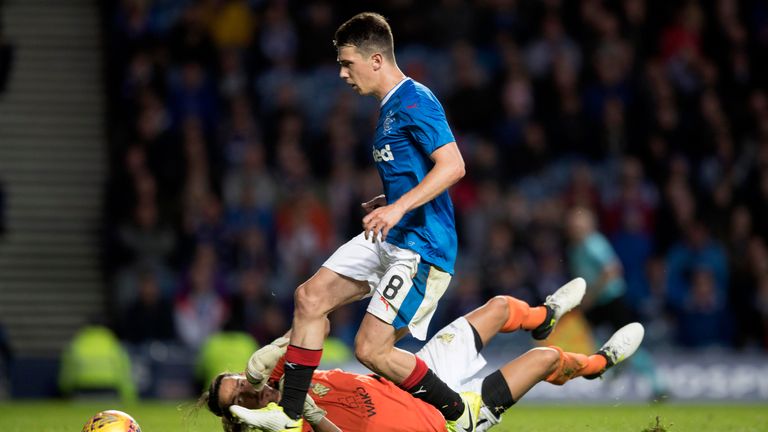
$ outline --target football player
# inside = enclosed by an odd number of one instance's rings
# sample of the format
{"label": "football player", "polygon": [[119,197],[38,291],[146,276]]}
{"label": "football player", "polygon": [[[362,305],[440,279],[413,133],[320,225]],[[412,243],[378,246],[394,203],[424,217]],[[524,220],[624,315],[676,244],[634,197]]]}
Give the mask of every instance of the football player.
{"label": "football player", "polygon": [[421,340],[426,340],[426,331],[438,301],[446,290],[454,272],[457,244],[453,207],[447,189],[464,176],[465,165],[442,106],[430,89],[406,76],[396,64],[392,31],[385,18],[377,13],[365,12],[354,16],[340,26],[334,36],[340,76],[357,94],[376,97],[381,107],[372,147],[372,155],[381,179],[384,193],[363,205],[367,213],[362,220],[363,232],[340,247],[311,278],[297,288],[290,341],[286,354],[285,384],[279,405],[270,405],[252,416],[281,417],[280,428],[268,429],[273,432],[300,431],[302,406],[315,370],[321,360],[326,316],[344,304],[370,297],[368,308],[355,338],[355,355],[363,365],[441,411],[450,431],[470,432],[474,430],[481,402],[478,394],[469,392],[460,394],[450,388],[420,357],[395,347],[396,342],[408,333]]}
{"label": "football player", "polygon": [[[538,382],[545,381],[558,385],[580,376],[591,379],[601,376],[605,371],[633,354],[640,344],[644,334],[643,326],[635,322],[620,329],[593,355],[570,353],[555,346],[534,348],[485,377],[474,376],[487,364],[480,351],[497,333],[528,329],[534,337],[546,337],[564,314],[580,303],[585,291],[584,279],[576,278],[548,297],[544,305],[533,307],[524,302],[509,296],[497,296],[479,308],[456,320],[441,330],[417,353],[439,377],[456,391],[472,391],[481,395],[482,405],[476,424],[477,430],[485,430],[501,422],[501,414],[515,403]],[[350,373],[337,369],[314,372],[303,410],[306,423],[302,429],[324,432],[341,430],[351,432],[368,430],[402,432],[447,431],[447,426],[444,418],[438,410],[383,377]],[[270,430],[282,427],[281,416],[264,417],[256,409],[275,404],[280,398],[279,379],[282,372],[287,339],[281,338],[254,353],[244,374],[223,373],[217,376],[201,399],[214,414],[221,417],[224,430],[228,432],[246,431],[250,428]],[[541,311],[550,307],[554,312],[549,319]]]}

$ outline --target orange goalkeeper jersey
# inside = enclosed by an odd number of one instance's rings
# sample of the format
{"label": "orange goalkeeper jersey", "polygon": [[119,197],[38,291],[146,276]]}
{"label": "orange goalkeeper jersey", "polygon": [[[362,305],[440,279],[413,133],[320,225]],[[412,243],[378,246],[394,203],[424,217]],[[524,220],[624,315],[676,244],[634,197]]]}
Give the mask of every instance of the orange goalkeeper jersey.
{"label": "orange goalkeeper jersey", "polygon": [[[327,411],[327,417],[342,430],[346,432],[380,431],[401,432],[446,432],[445,421],[440,412],[430,405],[415,398],[389,381],[383,378],[346,372],[337,370],[315,371],[308,393],[320,407]],[[305,431],[311,430],[305,422]]]}

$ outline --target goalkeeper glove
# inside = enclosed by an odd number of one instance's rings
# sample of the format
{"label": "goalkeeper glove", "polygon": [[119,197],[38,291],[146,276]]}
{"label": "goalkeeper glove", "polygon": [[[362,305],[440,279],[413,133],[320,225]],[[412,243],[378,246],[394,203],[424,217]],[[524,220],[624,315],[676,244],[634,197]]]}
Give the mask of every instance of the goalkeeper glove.
{"label": "goalkeeper glove", "polygon": [[307,420],[309,424],[314,426],[321,422],[326,416],[327,412],[321,408],[316,404],[311,396],[307,393],[303,409],[303,417]]}
{"label": "goalkeeper glove", "polygon": [[248,362],[245,375],[247,380],[254,386],[256,390],[261,390],[267,382],[272,372],[280,359],[285,355],[289,339],[285,337],[281,337],[253,353]]}
{"label": "goalkeeper glove", "polygon": [[[307,393],[303,407],[302,416],[310,425],[315,426],[319,423],[325,418],[327,411],[321,408],[316,404],[311,396]],[[284,377],[279,380],[279,388],[281,395],[284,387]]]}

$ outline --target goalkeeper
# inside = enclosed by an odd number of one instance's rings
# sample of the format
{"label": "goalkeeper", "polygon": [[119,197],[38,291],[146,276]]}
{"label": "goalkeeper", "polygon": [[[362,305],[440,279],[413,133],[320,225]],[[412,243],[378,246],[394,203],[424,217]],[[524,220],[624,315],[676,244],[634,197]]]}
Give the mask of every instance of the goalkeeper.
{"label": "goalkeeper", "polygon": [[[541,380],[559,385],[580,376],[592,379],[602,375],[607,369],[629,357],[638,348],[643,336],[643,327],[635,322],[617,331],[596,354],[588,355],[565,352],[558,347],[534,348],[485,377],[474,377],[487,364],[479,352],[497,333],[528,329],[536,339],[545,339],[562,316],[580,303],[585,291],[584,279],[577,278],[562,287],[547,299],[544,305],[533,307],[511,296],[497,296],[479,308],[456,320],[438,332],[418,353],[435,373],[456,391],[474,391],[481,394],[483,402],[476,430],[486,430],[501,421],[501,415]],[[337,370],[315,371],[304,408],[305,430],[309,430],[309,424],[317,432],[342,431],[349,432],[370,430],[411,432],[446,431],[445,421],[439,411],[382,377],[350,373]],[[285,364],[283,359],[288,339],[280,338],[252,354],[245,374],[222,373],[215,378],[201,400],[211,412],[221,417],[224,430],[230,432],[259,430],[270,431],[282,429],[277,416],[274,424],[260,416],[256,423],[249,410],[263,407],[280,400],[279,381]]]}

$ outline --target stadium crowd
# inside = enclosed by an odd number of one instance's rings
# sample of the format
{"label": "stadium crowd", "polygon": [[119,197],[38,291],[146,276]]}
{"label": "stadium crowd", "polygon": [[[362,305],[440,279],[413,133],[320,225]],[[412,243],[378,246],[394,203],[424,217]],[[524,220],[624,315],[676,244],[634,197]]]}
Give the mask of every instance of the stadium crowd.
{"label": "stadium crowd", "polygon": [[[758,1],[530,0],[333,2],[273,0],[123,0],[105,8],[112,169],[106,197],[105,272],[111,283],[118,334],[126,341],[179,340],[194,350],[219,329],[245,330],[264,344],[288,329],[293,290],[341,243],[361,231],[362,203],[382,192],[369,149],[377,111],[376,101],[356,97],[339,78],[332,33],[343,20],[361,10],[374,10],[388,17],[396,35],[397,59],[406,74],[428,85],[443,102],[467,165],[467,176],[452,190],[460,241],[456,276],[431,327],[435,329],[502,292],[536,304],[570,278],[565,213],[576,206],[592,209],[623,266],[627,302],[652,330],[657,344],[768,350],[768,55],[768,5]],[[332,334],[351,344],[362,310],[347,307],[332,315]]]}

